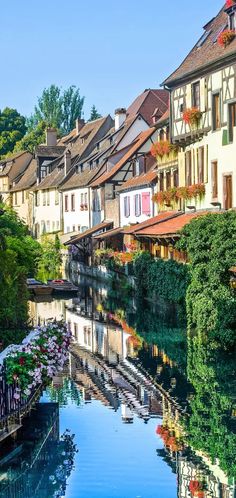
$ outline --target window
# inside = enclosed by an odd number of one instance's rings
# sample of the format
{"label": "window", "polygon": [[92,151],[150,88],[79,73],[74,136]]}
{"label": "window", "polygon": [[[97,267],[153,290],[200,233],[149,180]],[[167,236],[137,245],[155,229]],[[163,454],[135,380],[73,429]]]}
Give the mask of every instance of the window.
{"label": "window", "polygon": [[204,147],[200,147],[198,150],[198,156],[197,171],[197,177],[198,183],[204,183]]}
{"label": "window", "polygon": [[83,208],[84,206],[84,195],[82,192],[80,195],[80,208]]}
{"label": "window", "polygon": [[235,14],[234,12],[230,14],[229,17],[229,29],[231,30],[235,30]]}
{"label": "window", "polygon": [[167,126],[166,131],[166,140],[169,141],[170,139],[170,133],[169,126]]}
{"label": "window", "polygon": [[41,221],[41,234],[44,234],[45,232],[45,222],[43,221]]}
{"label": "window", "polygon": [[38,191],[36,191],[35,196],[35,204],[36,206],[40,206],[40,192]]}
{"label": "window", "polygon": [[218,197],[218,163],[217,161],[213,161],[211,164],[212,180],[212,197],[213,199],[217,199]]}
{"label": "window", "polygon": [[165,136],[164,130],[162,129],[161,128],[159,135],[160,141],[163,140],[164,140]]}
{"label": "window", "polygon": [[159,175],[159,190],[162,191],[164,190],[164,174],[162,171]]}
{"label": "window", "polygon": [[43,206],[46,206],[46,191],[43,191]]}
{"label": "window", "polygon": [[148,216],[150,216],[151,212],[150,205],[150,193],[142,193],[142,213]]}
{"label": "window", "polygon": [[199,40],[197,44],[197,48],[200,48],[204,43],[208,37],[211,32],[212,31],[205,31]]}
{"label": "window", "polygon": [[185,168],[186,182],[186,186],[188,186],[192,185],[192,172],[191,155],[191,151],[187,151],[185,155]]}
{"label": "window", "polygon": [[175,169],[173,172],[173,183],[174,187],[178,187],[179,185],[179,180],[178,169]]}
{"label": "window", "polygon": [[192,106],[195,107],[200,108],[200,82],[198,81],[192,85]]}
{"label": "window", "polygon": [[141,196],[140,194],[136,194],[134,197],[135,216],[138,217],[141,215]]}
{"label": "window", "polygon": [[76,323],[72,324],[74,325],[74,334],[73,334],[75,339],[78,339],[78,327]]}
{"label": "window", "polygon": [[47,206],[51,205],[50,204],[50,192],[49,189],[46,193],[47,199]]}
{"label": "window", "polygon": [[58,205],[59,203],[59,193],[57,189],[55,192],[55,205]]}
{"label": "window", "polygon": [[212,95],[212,127],[214,131],[220,128],[221,123],[220,116],[220,94],[218,93]]}
{"label": "window", "polygon": [[73,194],[71,194],[71,211],[75,211],[75,195]]}
{"label": "window", "polygon": [[59,230],[60,226],[60,224],[58,220],[56,223],[57,230]]}
{"label": "window", "polygon": [[26,192],[22,191],[22,204],[24,204],[25,200],[25,193]]}
{"label": "window", "polygon": [[84,193],[84,209],[87,210],[88,210],[88,193],[86,193],[88,192]]}
{"label": "window", "polygon": [[228,112],[229,120],[228,118],[229,132],[229,142],[233,143],[233,129],[236,125],[236,102],[233,103],[228,105]]}
{"label": "window", "polygon": [[50,232],[50,222],[51,221],[47,220],[46,225],[46,231],[49,232]]}
{"label": "window", "polygon": [[17,206],[18,199],[17,198],[17,192],[15,192],[14,195],[14,205]]}
{"label": "window", "polygon": [[76,230],[75,225],[72,226],[72,231],[75,232]]}
{"label": "window", "polygon": [[124,215],[125,217],[129,217],[130,215],[130,198],[129,196],[125,196],[124,199]]}
{"label": "window", "polygon": [[68,212],[68,195],[65,195],[65,211]]}
{"label": "window", "polygon": [[53,221],[52,224],[52,230],[54,233],[55,229],[55,221]]}
{"label": "window", "polygon": [[172,172],[168,171],[166,173],[166,189],[169,189],[171,186],[171,173]]}

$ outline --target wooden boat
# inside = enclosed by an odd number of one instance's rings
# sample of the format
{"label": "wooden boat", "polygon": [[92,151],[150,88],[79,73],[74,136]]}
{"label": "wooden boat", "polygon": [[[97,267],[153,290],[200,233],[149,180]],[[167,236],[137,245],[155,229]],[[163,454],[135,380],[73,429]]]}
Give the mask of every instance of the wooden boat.
{"label": "wooden boat", "polygon": [[53,293],[77,293],[78,291],[78,287],[72,284],[72,283],[65,279],[56,279],[54,280],[48,280],[48,285],[53,288]]}
{"label": "wooden boat", "polygon": [[33,278],[28,278],[27,281],[27,286],[28,290],[32,292],[37,296],[51,295],[53,290],[51,286],[35,279]]}

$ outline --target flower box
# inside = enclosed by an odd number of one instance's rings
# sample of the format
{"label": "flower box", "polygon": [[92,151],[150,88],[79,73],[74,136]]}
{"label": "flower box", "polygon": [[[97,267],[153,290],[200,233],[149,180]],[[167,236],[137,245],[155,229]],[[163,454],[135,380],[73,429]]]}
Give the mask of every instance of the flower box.
{"label": "flower box", "polygon": [[235,31],[233,30],[228,29],[223,31],[222,31],[218,37],[218,39],[217,40],[219,45],[225,48],[230,44],[235,37]]}
{"label": "flower box", "polygon": [[190,126],[190,128],[194,127],[198,127],[202,116],[202,112],[196,107],[191,107],[193,108],[188,108],[184,110],[183,114],[183,118],[184,122]]}
{"label": "flower box", "polygon": [[200,201],[204,198],[205,194],[205,184],[193,184],[195,185],[180,187],[173,187],[165,191],[159,192],[153,196],[153,201],[161,205],[167,204],[165,205],[177,204],[180,199],[186,200],[195,199],[199,199]]}
{"label": "flower box", "polygon": [[84,209],[84,204],[81,204],[80,206],[80,210],[83,211]]}
{"label": "flower box", "polygon": [[179,148],[172,144],[167,140],[161,140],[154,143],[151,148],[151,155],[157,159],[163,159],[164,157],[168,157],[173,156],[173,158],[176,157]]}

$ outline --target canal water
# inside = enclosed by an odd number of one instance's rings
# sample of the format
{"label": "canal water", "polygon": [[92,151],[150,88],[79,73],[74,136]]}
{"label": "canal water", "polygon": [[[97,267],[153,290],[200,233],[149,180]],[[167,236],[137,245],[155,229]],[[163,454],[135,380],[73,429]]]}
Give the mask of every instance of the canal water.
{"label": "canal water", "polygon": [[207,343],[204,337],[187,337],[186,329],[175,322],[173,318],[159,320],[158,315],[152,307],[137,303],[126,288],[118,289],[80,278],[78,295],[70,299],[66,296],[44,300],[36,299],[28,304],[33,324],[41,324],[50,319],[65,319],[70,325],[74,340],[69,361],[64,370],[46,389],[37,405],[26,418],[16,438],[6,441],[0,448],[0,498],[60,498],[169,498],[235,498],[236,454],[236,411],[235,358],[228,353],[218,350],[215,344]]}

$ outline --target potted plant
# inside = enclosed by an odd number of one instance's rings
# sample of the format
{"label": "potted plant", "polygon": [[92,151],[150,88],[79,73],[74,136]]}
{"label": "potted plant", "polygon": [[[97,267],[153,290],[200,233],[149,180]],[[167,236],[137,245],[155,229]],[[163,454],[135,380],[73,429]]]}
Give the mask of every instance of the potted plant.
{"label": "potted plant", "polygon": [[199,126],[200,120],[202,116],[202,112],[196,107],[191,107],[193,108],[187,108],[183,113],[183,118],[184,122],[190,126],[190,128]]}
{"label": "potted plant", "polygon": [[80,210],[83,211],[84,209],[84,204],[81,204],[80,206]]}
{"label": "potted plant", "polygon": [[235,31],[233,30],[227,29],[223,31],[219,34],[219,35],[217,40],[219,45],[225,48],[230,44],[235,37]]}

